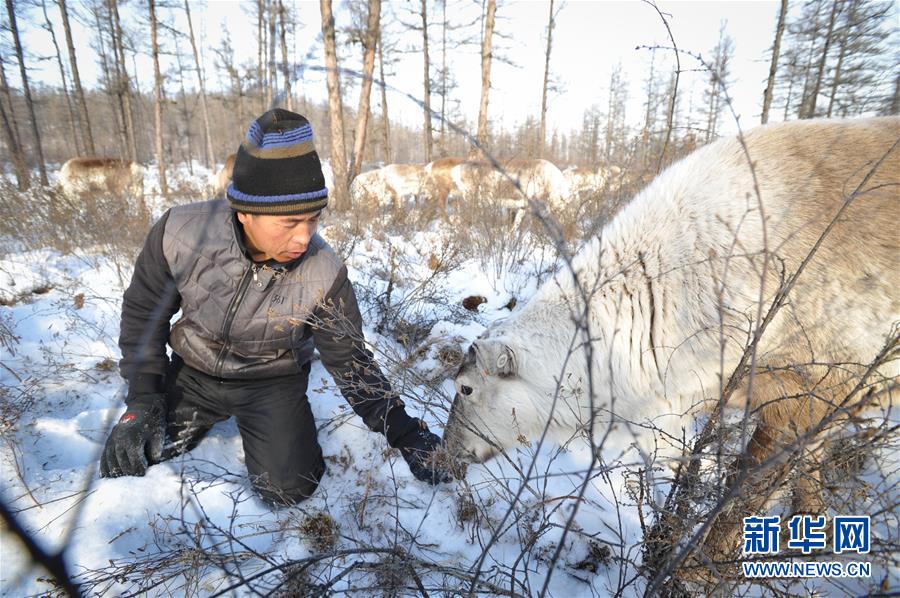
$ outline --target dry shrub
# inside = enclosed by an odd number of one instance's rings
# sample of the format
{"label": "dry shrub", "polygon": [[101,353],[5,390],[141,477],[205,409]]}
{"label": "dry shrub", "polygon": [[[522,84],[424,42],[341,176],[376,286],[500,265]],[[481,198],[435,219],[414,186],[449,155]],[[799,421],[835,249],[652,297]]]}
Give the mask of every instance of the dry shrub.
{"label": "dry shrub", "polygon": [[382,590],[382,596],[391,597],[399,595],[400,590],[404,589],[410,579],[411,567],[407,559],[403,558],[403,550],[397,547],[398,554],[392,553],[382,559],[375,567],[375,574],[377,587]]}
{"label": "dry shrub", "polygon": [[612,552],[608,545],[598,543],[592,540],[589,542],[588,553],[586,557],[578,562],[575,566],[575,570],[587,571],[591,573],[596,573],[602,568],[607,568],[611,563]]}
{"label": "dry shrub", "polygon": [[0,238],[3,244],[0,248],[0,253],[48,248],[54,249],[64,254],[72,253],[79,249],[98,249],[105,255],[115,258],[121,258],[123,263],[132,262],[143,242],[150,224],[150,212],[142,200],[105,193],[87,193],[76,196],[64,194],[55,187],[36,187],[22,193],[6,180],[0,177]]}
{"label": "dry shrub", "polygon": [[468,491],[459,495],[456,504],[456,518],[461,527],[464,527],[466,523],[475,521],[478,515],[478,509],[471,493]]}
{"label": "dry shrub", "polygon": [[[168,179],[168,194],[166,198],[167,207],[209,199],[211,194],[210,189],[202,178],[192,175],[186,176],[182,176],[177,173],[170,173]],[[220,197],[224,197],[224,192]]]}
{"label": "dry shrub", "polygon": [[366,234],[361,227],[363,221],[358,214],[351,212],[341,212],[333,211],[330,207],[321,214],[319,233],[344,261],[348,260],[354,252],[357,245]]}
{"label": "dry shrub", "polygon": [[270,595],[277,598],[291,598],[299,596],[306,596],[314,594],[316,586],[311,579],[307,564],[294,564],[289,565],[282,570],[282,577],[278,589]]}
{"label": "dry shrub", "polygon": [[300,524],[298,529],[302,535],[310,544],[313,549],[318,552],[327,552],[333,549],[337,544],[339,528],[337,524],[331,516],[327,513],[318,511],[307,515]]}

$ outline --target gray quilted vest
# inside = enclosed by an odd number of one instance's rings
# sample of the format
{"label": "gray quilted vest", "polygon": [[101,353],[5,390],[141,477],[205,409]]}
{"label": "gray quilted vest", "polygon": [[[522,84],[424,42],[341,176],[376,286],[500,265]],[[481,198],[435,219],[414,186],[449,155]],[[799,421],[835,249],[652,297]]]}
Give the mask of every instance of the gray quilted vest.
{"label": "gray quilted vest", "polygon": [[171,331],[169,342],[175,352],[191,367],[220,378],[242,379],[295,374],[311,359],[314,348],[307,322],[308,317],[332,286],[342,266],[342,261],[318,234],[313,236],[303,257],[289,269],[256,265],[245,255],[236,235],[233,212],[223,199],[171,208],[163,237],[163,251],[181,296],[182,315]]}

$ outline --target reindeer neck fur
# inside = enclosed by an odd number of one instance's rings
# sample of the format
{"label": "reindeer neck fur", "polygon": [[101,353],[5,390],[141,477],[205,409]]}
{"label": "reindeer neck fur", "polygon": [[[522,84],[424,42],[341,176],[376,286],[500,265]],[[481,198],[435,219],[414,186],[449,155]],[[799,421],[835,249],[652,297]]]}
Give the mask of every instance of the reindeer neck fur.
{"label": "reindeer neck fur", "polygon": [[[759,237],[759,226],[746,222],[747,205],[734,205],[727,172],[708,172],[708,156],[736,150],[731,139],[706,147],[662,174],[615,217],[572,261],[581,289],[567,267],[546,283],[516,319],[527,334],[547,327],[528,323],[554,321],[554,329],[550,338],[541,337],[542,352],[556,378],[579,386],[583,392],[571,391],[579,400],[583,418],[592,409],[613,410],[617,416],[633,421],[688,415],[701,396],[716,396],[722,367],[737,360],[743,338],[727,338],[720,343],[721,331],[741,321],[747,298],[758,297],[758,283],[732,284],[720,297],[709,275],[711,256],[720,255],[734,245],[733,229],[741,224],[751,238]],[[595,401],[590,401],[587,391],[587,363],[584,349],[588,335],[591,340],[592,379]],[[745,279],[753,264],[730,264],[733,281]],[[722,314],[721,302],[742,307]],[[588,328],[583,327],[585,298],[589,306]],[[568,355],[564,374],[562,361]]]}

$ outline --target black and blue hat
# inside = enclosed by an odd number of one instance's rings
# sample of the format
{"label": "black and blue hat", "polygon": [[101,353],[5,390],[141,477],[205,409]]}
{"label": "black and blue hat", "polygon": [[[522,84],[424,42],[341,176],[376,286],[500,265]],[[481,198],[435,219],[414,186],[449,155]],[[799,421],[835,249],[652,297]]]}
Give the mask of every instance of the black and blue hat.
{"label": "black and blue hat", "polygon": [[325,207],[327,203],[327,190],[320,160],[314,146],[312,129],[308,120],[301,115],[282,109],[274,109],[263,114],[251,124],[236,154],[231,182],[226,192],[231,207],[236,211],[253,214],[292,215],[316,211]]}

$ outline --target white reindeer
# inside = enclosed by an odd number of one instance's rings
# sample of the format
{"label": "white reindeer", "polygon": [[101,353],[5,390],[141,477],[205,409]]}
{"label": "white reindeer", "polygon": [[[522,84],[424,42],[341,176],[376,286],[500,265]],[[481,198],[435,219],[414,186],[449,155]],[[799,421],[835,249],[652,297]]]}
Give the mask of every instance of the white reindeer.
{"label": "white reindeer", "polygon": [[[782,285],[811,257],[756,346],[752,392],[745,375],[730,404],[748,411],[758,423],[738,463],[745,471],[793,443],[805,442],[854,385],[900,322],[900,180],[900,117],[806,121],[759,127],[745,135],[746,150],[737,138],[722,139],[700,149],[668,169],[636,197],[574,259],[571,265],[542,286],[522,310],[490,328],[475,341],[455,381],[456,395],[444,436],[450,448],[479,463],[546,431],[560,443],[592,423],[601,431],[614,422],[620,426],[652,426],[671,455],[681,451],[680,439],[688,417],[715,407],[721,388],[744,354],[749,340]],[[795,509],[812,512],[820,509],[814,469],[795,490]],[[896,381],[900,372],[896,361],[882,366],[873,378]],[[761,508],[765,498],[750,504]]]}

